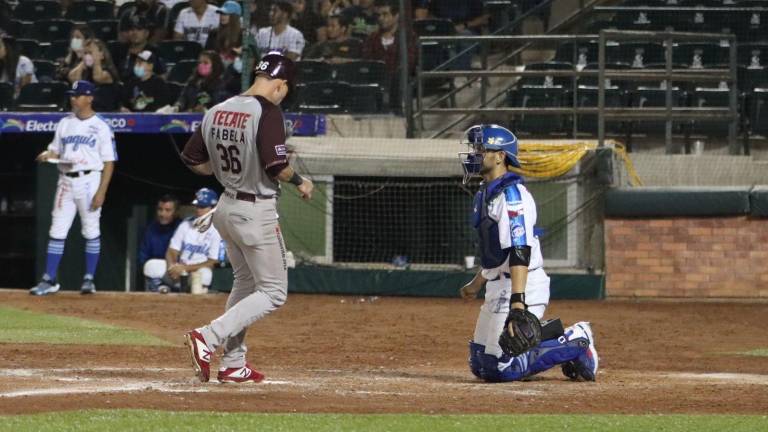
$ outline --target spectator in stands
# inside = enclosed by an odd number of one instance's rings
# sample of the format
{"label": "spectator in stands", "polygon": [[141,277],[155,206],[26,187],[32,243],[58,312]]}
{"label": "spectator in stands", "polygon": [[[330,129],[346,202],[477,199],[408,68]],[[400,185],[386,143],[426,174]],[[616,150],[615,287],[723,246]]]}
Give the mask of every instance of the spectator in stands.
{"label": "spectator in stands", "polygon": [[72,4],[75,0],[59,0],[60,5],[61,7],[62,17],[66,15],[68,10]]}
{"label": "spectator in stands", "polygon": [[[157,203],[155,211],[155,218],[145,229],[138,252],[138,268],[143,268],[145,263],[151,259],[159,259],[164,260],[171,239],[181,220],[178,215],[179,201],[174,195],[167,194],[160,197]],[[156,287],[149,283],[149,278],[145,278],[145,289],[149,291],[156,290]]]}
{"label": "spectator in stands", "polygon": [[327,23],[327,40],[316,44],[310,47],[306,52],[304,57],[308,59],[317,59],[325,61],[329,63],[342,63],[362,58],[362,43],[359,39],[349,37],[350,32],[349,23],[345,15],[329,16]]}
{"label": "spectator in stands", "polygon": [[169,11],[177,4],[182,2],[186,0],[161,0],[161,1],[166,7]]}
{"label": "spectator in stands", "polygon": [[20,92],[21,88],[28,84],[38,82],[34,70],[34,65],[30,59],[25,56],[19,54],[15,46],[15,40],[10,37],[0,39],[0,82],[8,82],[14,85],[16,96]]}
{"label": "spectator in stands", "polygon": [[149,50],[145,50],[137,55],[133,71],[134,77],[125,84],[121,111],[126,112],[153,112],[162,107],[170,103],[169,99],[170,97],[167,84],[162,77],[154,73],[158,59],[156,55]]}
{"label": "spectator in stands", "polygon": [[205,46],[210,31],[219,27],[219,15],[216,13],[218,8],[207,3],[206,0],[190,0],[190,7],[184,8],[180,13],[176,21],[174,29],[174,39],[179,40],[184,40],[197,42]]}
{"label": "spectator in stands", "polygon": [[[150,35],[149,23],[141,16],[135,15],[126,23],[127,37],[127,42],[121,45],[119,49],[120,53],[120,57],[118,61],[118,68],[120,77],[123,82],[127,82],[134,76],[133,71],[138,54],[144,51],[149,51],[156,55],[158,54],[158,48],[149,41]],[[155,73],[161,75],[165,73],[166,69],[164,63],[158,58],[156,65]]]}
{"label": "spectator in stands", "polygon": [[359,0],[358,4],[351,6],[344,10],[342,14],[345,15],[351,24],[351,34],[356,37],[360,37],[364,38],[376,31],[378,28],[379,23],[376,3],[372,0]]}
{"label": "spectator in stands", "polygon": [[241,24],[242,8],[238,2],[231,0],[227,0],[217,11],[220,18],[220,23],[219,27],[210,33],[205,48],[217,52],[226,66],[232,63],[238,54],[234,51],[242,46],[242,33]]}
{"label": "spectator in stands", "polygon": [[[482,0],[417,0],[416,8],[414,12],[415,19],[436,18],[450,20],[454,25],[457,35],[465,35],[470,36],[480,34],[489,21],[489,14],[485,13]],[[472,50],[454,61],[451,67],[460,70],[471,70]],[[456,47],[459,52],[466,50],[472,44],[460,43]]]}
{"label": "spectator in stands", "polygon": [[[386,79],[389,90],[389,104],[391,109],[396,112],[401,112],[400,67],[400,52],[398,40],[399,34],[398,24],[399,16],[399,6],[396,0],[391,2],[383,1],[377,3],[377,11],[379,19],[379,30],[370,35],[366,40],[363,46],[363,55],[364,59],[383,61],[386,66],[387,75]],[[407,52],[409,73],[412,73],[415,62],[414,39],[413,34],[409,32],[408,53]]]}
{"label": "spectator in stands", "polygon": [[242,93],[242,73],[244,65],[241,55],[242,49],[235,50],[237,55],[231,64],[225,68],[224,76],[223,79],[226,92],[230,95],[234,95]]}
{"label": "spectator in stands", "polygon": [[204,112],[209,108],[225,100],[229,95],[226,91],[222,78],[224,70],[222,62],[220,58],[215,51],[208,50],[201,53],[199,57],[199,61],[195,71],[190,78],[183,89],[179,98],[176,104],[179,112]]}
{"label": "spectator in stands", "polygon": [[110,84],[119,81],[119,75],[108,50],[103,41],[96,39],[90,39],[86,43],[83,55],[79,64],[70,70],[67,78],[70,83],[74,83],[81,80],[86,80],[98,85],[101,84]]}
{"label": "spectator in stands", "polygon": [[259,29],[256,37],[257,47],[262,56],[272,50],[282,50],[286,56],[295,61],[299,59],[304,48],[305,44],[305,40],[301,32],[289,24],[293,11],[292,5],[286,1],[279,1],[272,5],[270,12],[270,18],[271,26]]}
{"label": "spectator in stands", "polygon": [[71,70],[81,63],[87,41],[95,37],[93,31],[85,24],[77,24],[72,28],[70,40],[70,46],[67,54],[64,58],[56,60],[59,65],[57,75],[59,80],[64,81],[68,81],[68,76]]}
{"label": "spectator in stands", "polygon": [[119,24],[120,40],[126,40],[130,37],[128,33],[133,26],[137,18],[143,19],[144,25],[149,31],[151,35],[149,39],[152,43],[158,43],[166,38],[166,27],[169,11],[165,4],[156,0],[136,0],[134,5],[127,8],[123,14],[119,17]]}
{"label": "spectator in stands", "polygon": [[307,7],[307,0],[292,0],[293,9],[293,13],[291,21],[296,29],[298,29],[303,35],[308,44],[313,44],[317,42],[318,38],[318,31],[323,25],[325,21],[316,13],[312,9]]}
{"label": "spectator in stands", "polygon": [[270,26],[270,20],[269,13],[272,0],[254,0],[249,4],[250,18],[250,31],[253,35],[257,34],[259,28]]}

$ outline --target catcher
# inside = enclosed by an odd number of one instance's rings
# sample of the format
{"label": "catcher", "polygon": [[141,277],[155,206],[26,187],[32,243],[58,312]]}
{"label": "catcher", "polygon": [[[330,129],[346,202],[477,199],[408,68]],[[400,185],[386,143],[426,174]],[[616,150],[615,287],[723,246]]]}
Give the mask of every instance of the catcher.
{"label": "catcher", "polygon": [[532,196],[523,184],[523,179],[508,168],[520,166],[517,156],[518,144],[514,133],[500,126],[491,124],[473,126],[466,131],[466,139],[471,151],[460,153],[466,183],[473,176],[480,175],[483,181],[474,199],[472,224],[478,235],[481,269],[471,281],[460,289],[461,297],[473,300],[485,283],[486,292],[469,349],[469,366],[474,375],[488,382],[503,382],[520,380],[560,364],[566,377],[576,380],[595,381],[598,365],[598,359],[591,327],[588,322],[579,322],[564,330],[559,318],[541,323],[549,298],[549,278],[543,269],[543,260],[538,238],[533,234],[537,216],[536,206]]}

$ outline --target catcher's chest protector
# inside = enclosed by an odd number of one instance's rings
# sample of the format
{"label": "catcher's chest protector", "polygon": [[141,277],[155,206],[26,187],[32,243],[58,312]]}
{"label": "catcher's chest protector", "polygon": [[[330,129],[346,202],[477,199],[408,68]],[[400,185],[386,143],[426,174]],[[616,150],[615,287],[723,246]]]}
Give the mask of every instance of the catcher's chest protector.
{"label": "catcher's chest protector", "polygon": [[492,219],[488,212],[490,203],[503,194],[506,188],[520,182],[521,178],[513,174],[506,174],[505,176],[481,186],[480,190],[476,193],[473,206],[472,223],[477,235],[479,252],[482,268],[487,269],[497,268],[506,262],[510,249],[502,249],[500,244],[498,222]]}

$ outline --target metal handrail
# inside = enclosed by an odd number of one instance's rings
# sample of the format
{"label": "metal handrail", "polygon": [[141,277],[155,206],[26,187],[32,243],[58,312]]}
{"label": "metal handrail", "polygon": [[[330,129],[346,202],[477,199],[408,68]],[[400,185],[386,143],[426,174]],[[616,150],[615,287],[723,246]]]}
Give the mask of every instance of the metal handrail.
{"label": "metal handrail", "polygon": [[675,12],[763,12],[768,11],[768,7],[736,7],[732,6],[722,7],[718,7],[664,6],[596,6],[592,9],[597,12],[629,12],[636,11],[640,12],[653,11],[666,12],[664,11]]}

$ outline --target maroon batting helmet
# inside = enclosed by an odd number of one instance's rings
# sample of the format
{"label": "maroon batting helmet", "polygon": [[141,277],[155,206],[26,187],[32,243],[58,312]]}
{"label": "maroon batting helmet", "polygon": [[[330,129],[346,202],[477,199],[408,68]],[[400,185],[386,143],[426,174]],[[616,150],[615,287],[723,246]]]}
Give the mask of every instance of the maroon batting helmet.
{"label": "maroon batting helmet", "polygon": [[296,66],[293,61],[278,51],[271,51],[264,56],[254,69],[255,76],[264,75],[274,79],[282,79],[287,82],[289,89],[289,93],[292,93],[295,85]]}

